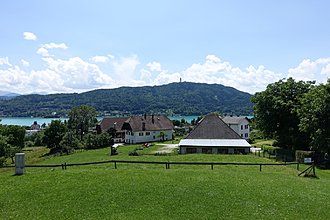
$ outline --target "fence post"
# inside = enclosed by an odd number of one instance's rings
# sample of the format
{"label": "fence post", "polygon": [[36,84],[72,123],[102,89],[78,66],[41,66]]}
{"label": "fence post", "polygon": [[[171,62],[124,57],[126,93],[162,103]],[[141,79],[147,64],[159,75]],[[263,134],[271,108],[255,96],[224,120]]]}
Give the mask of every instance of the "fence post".
{"label": "fence post", "polygon": [[64,164],[61,164],[62,170],[64,170]]}
{"label": "fence post", "polygon": [[262,165],[260,163],[260,173],[262,170]]}
{"label": "fence post", "polygon": [[116,161],[114,161],[114,164],[116,170],[117,168]]}
{"label": "fence post", "polygon": [[65,161],[64,165],[65,171],[67,169],[67,165]]}
{"label": "fence post", "polygon": [[212,171],[214,166],[212,162],[211,167]]}
{"label": "fence post", "polygon": [[25,160],[25,154],[23,153],[16,153],[15,156],[15,175],[22,175],[24,174]]}

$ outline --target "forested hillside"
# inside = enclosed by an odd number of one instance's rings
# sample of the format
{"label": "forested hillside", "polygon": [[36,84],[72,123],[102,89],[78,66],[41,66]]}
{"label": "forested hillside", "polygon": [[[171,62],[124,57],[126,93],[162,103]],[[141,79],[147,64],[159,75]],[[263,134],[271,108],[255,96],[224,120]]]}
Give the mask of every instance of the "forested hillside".
{"label": "forested hillside", "polygon": [[216,111],[221,113],[245,115],[250,115],[252,111],[251,95],[247,93],[239,91],[233,88],[217,84],[206,84],[182,82],[184,83],[172,83],[167,85],[138,87],[124,87],[113,89],[101,89],[78,94],[62,94],[40,95],[27,95],[19,96],[10,100],[0,100],[0,115],[5,116],[50,116],[54,111],[59,115],[64,116],[72,107],[83,105],[89,105],[95,107],[98,112],[102,113],[107,112],[126,113],[133,114],[154,113],[190,115],[198,115]]}

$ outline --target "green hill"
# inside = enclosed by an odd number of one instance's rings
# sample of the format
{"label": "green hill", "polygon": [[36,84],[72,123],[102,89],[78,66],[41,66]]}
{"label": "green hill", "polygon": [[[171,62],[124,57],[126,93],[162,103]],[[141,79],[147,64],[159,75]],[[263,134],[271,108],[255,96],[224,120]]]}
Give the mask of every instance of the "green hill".
{"label": "green hill", "polygon": [[100,89],[78,94],[77,93],[69,94],[33,95],[25,95],[19,96],[10,100],[0,100],[0,115],[7,116],[45,116],[49,115],[53,112],[57,112],[57,114],[64,115],[73,107],[81,105],[90,105],[96,108],[100,113],[105,112],[113,112],[134,114],[153,113],[189,115],[196,115],[205,114],[209,112],[219,112],[229,114],[250,115],[252,112],[252,103],[250,102],[251,94],[240,91],[234,88],[216,84],[208,84],[184,82],[182,83],[174,83],[158,86],[132,87],[124,87],[113,89]]}

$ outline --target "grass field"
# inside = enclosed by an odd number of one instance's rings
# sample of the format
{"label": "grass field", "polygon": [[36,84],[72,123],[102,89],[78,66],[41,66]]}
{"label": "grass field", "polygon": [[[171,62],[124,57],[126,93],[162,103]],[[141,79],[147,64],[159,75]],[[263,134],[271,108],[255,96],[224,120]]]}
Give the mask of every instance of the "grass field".
{"label": "grass field", "polygon": [[[13,176],[13,169],[5,169],[0,172],[0,219],[7,219],[330,219],[329,206],[330,172],[325,170],[317,170],[318,178],[306,178],[297,176],[298,172],[295,166],[266,166],[260,173],[258,167],[246,166],[215,166],[213,171],[209,166],[194,166],[174,165],[169,169],[165,169],[164,165],[142,164],[119,164],[118,169],[114,169],[113,164],[96,165],[75,167],[70,167],[66,170],[47,168],[27,168],[24,176]],[[79,152],[71,155],[58,157],[40,157],[46,149],[39,148],[27,153],[27,163],[56,164],[107,160],[111,159],[126,160],[173,161],[208,161],[231,162],[255,162],[270,163],[274,162],[266,158],[249,155],[196,155],[146,156],[129,157],[127,153],[138,146],[119,147],[120,155],[108,157],[109,149],[104,149]],[[153,146],[150,150],[155,149],[160,146]]]}

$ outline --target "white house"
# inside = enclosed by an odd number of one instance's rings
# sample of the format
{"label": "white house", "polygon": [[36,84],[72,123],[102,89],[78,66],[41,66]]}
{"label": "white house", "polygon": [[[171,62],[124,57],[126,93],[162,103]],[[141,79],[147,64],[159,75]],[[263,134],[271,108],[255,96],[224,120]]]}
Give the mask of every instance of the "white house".
{"label": "white house", "polygon": [[222,118],[223,121],[238,134],[243,138],[247,140],[251,139],[250,138],[250,127],[249,123],[250,123],[249,119],[247,117],[239,116],[226,116]]}
{"label": "white house", "polygon": [[193,153],[209,153],[215,154],[219,153],[226,154],[242,153],[245,154],[250,152],[251,145],[244,139],[239,135],[221,119],[217,114],[211,113],[204,117],[194,129],[190,132],[188,136],[181,140],[179,144],[180,154]]}
{"label": "white house", "polygon": [[131,144],[140,143],[144,143],[157,141],[161,141],[172,140],[173,136],[174,128],[172,121],[165,116],[143,115],[145,116],[132,116],[127,119],[122,126],[122,130],[125,130],[125,143]]}

